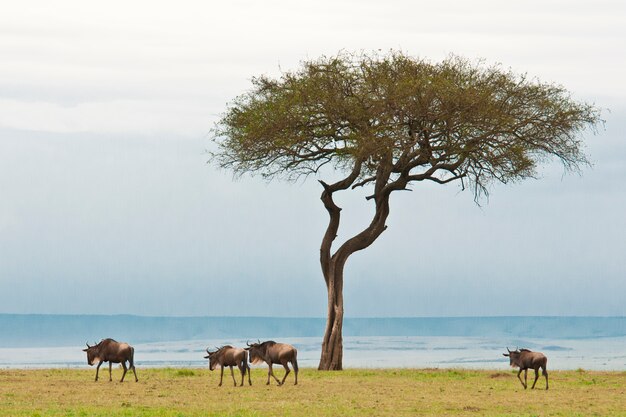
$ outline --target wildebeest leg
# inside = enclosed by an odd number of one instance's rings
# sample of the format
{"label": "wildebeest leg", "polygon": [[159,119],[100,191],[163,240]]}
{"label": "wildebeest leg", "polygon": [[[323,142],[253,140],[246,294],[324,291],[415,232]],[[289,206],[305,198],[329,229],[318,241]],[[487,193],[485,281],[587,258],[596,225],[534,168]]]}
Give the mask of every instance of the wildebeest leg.
{"label": "wildebeest leg", "polygon": [[121,365],[122,363],[123,370],[123,374],[121,379],[120,382],[123,382],[128,369],[126,365],[126,361],[124,360],[122,360]]}
{"label": "wildebeest leg", "polygon": [[524,380],[525,381],[524,386],[526,390],[527,387],[527,375],[528,369],[527,367],[524,371],[525,375]]}
{"label": "wildebeest leg", "polygon": [[109,367],[110,383],[112,380],[112,363],[113,362],[109,361]]}
{"label": "wildebeest leg", "polygon": [[526,390],[526,386],[524,382],[521,378],[521,372],[523,371],[520,367],[520,371],[519,369],[517,376],[521,383],[524,387]]}
{"label": "wildebeest leg", "polygon": [[266,385],[269,385],[270,381],[269,378],[270,374],[276,381],[279,386],[281,383],[278,379],[273,373],[272,365],[270,362],[269,367],[268,380]]}
{"label": "wildebeest leg", "polygon": [[241,382],[240,386],[243,386],[244,384],[244,380],[246,369],[246,363],[242,361],[241,362],[237,364],[239,371],[240,369],[241,375]]}
{"label": "wildebeest leg", "polygon": [[282,361],[281,363],[285,369],[286,372],[281,382],[280,381],[280,385],[283,385],[287,377],[290,372],[289,366],[288,365],[288,361],[284,360],[286,361]]}
{"label": "wildebeest leg", "polygon": [[131,347],[131,353],[129,361],[129,368],[132,369],[133,372],[135,377],[136,382],[138,382],[137,374],[136,373],[134,362],[134,348]]}
{"label": "wildebeest leg", "polygon": [[532,389],[536,388],[535,387],[535,385],[539,376],[539,368],[536,368],[535,371],[535,377],[534,382],[531,388]]}
{"label": "wildebeest leg", "polygon": [[99,369],[103,362],[104,361],[100,361],[97,366],[95,381],[98,381],[98,377]]}
{"label": "wildebeest leg", "polygon": [[235,377],[234,376],[233,366],[231,365],[229,366],[231,374],[234,384],[234,386],[237,386]]}
{"label": "wildebeest leg", "polygon": [[244,363],[248,376],[249,385],[251,386],[251,370],[246,360]]}
{"label": "wildebeest leg", "polygon": [[218,386],[222,386],[223,376],[224,369],[224,365],[221,365],[221,369],[220,382]]}
{"label": "wildebeest leg", "polygon": [[546,390],[548,390],[548,373],[546,369],[544,368],[542,368],[542,372],[545,377],[546,381]]}

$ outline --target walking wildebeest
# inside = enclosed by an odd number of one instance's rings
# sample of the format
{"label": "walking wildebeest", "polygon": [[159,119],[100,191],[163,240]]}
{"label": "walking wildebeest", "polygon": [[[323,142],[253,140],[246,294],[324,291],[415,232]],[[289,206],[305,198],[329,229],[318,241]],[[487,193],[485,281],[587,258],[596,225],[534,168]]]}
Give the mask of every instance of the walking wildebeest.
{"label": "walking wildebeest", "polygon": [[[120,382],[123,382],[125,376],[128,369],[130,368],[134,372],[136,383],[138,380],[134,364],[134,348],[126,343],[120,343],[112,339],[108,338],[102,340],[97,344],[93,346],[89,346],[87,342],[87,349],[82,350],[87,353],[87,363],[92,366],[97,362],[97,368],[95,381],[98,381],[98,374],[100,366],[104,362],[109,362],[109,369],[110,381],[112,381],[111,371],[112,363],[121,363],[124,371]],[[129,367],[126,366],[126,361],[129,361]]]}
{"label": "walking wildebeest", "polygon": [[[266,385],[270,385],[270,376],[274,377],[278,385],[282,385],[290,371],[288,364],[291,361],[295,374],[295,381],[294,385],[297,385],[298,377],[297,351],[292,345],[273,342],[275,341],[266,341],[262,343],[259,340],[258,343],[248,344],[246,350],[249,351],[250,362],[254,364],[264,361],[269,365],[268,377]],[[272,364],[282,364],[286,372],[281,382],[273,373]]]}
{"label": "walking wildebeest", "polygon": [[203,358],[209,359],[209,368],[212,372],[218,364],[221,368],[220,382],[218,386],[222,386],[224,367],[229,366],[233,380],[235,386],[237,386],[233,370],[233,366],[237,366],[242,374],[240,387],[244,385],[244,377],[247,371],[249,384],[251,386],[250,370],[248,363],[248,354],[246,350],[241,348],[236,348],[229,345],[225,345],[213,352],[206,349],[208,355]]}
{"label": "walking wildebeest", "polygon": [[[510,351],[507,346],[508,353],[502,355],[504,356],[508,356],[510,360],[510,367],[519,367],[518,378],[526,390],[527,386],[527,372],[529,368],[534,369],[535,373],[535,379],[531,389],[534,389],[536,383],[539,376],[538,372],[540,367],[542,369],[542,373],[545,377],[546,381],[546,390],[548,390],[547,356],[540,352],[533,352],[527,349],[517,349],[514,351]],[[523,370],[526,375],[523,382],[520,375]]]}

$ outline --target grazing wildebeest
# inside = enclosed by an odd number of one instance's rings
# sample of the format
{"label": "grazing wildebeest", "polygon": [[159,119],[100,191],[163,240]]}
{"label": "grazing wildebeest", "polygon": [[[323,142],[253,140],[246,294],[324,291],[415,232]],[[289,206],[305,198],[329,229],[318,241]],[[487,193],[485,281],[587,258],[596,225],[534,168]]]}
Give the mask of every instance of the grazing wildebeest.
{"label": "grazing wildebeest", "polygon": [[[266,362],[269,366],[268,377],[266,385],[270,385],[270,376],[274,377],[278,385],[282,385],[290,371],[288,364],[291,361],[295,374],[295,381],[294,385],[297,385],[298,377],[297,351],[292,345],[273,342],[275,341],[266,341],[262,343],[259,340],[258,343],[247,344],[250,358],[250,362],[254,364],[262,362]],[[272,364],[282,364],[286,372],[281,382],[273,373]]]}
{"label": "grazing wildebeest", "polygon": [[[545,377],[546,381],[546,390],[548,390],[547,356],[540,352],[533,352],[527,349],[517,349],[514,351],[510,351],[507,346],[508,353],[502,355],[504,356],[508,356],[510,360],[510,367],[519,367],[518,378],[526,390],[527,386],[527,372],[529,368],[534,369],[535,373],[535,379],[531,389],[534,389],[536,383],[539,376],[538,372],[540,367],[542,369],[542,373]],[[526,375],[523,382],[520,375],[523,370]]]}
{"label": "grazing wildebeest", "polygon": [[249,384],[251,386],[250,369],[248,365],[248,354],[246,350],[241,348],[236,348],[229,345],[225,345],[213,352],[206,349],[208,355],[203,358],[209,359],[209,368],[212,372],[218,364],[221,368],[220,382],[218,386],[222,386],[224,367],[229,366],[233,380],[235,386],[237,386],[233,370],[233,366],[237,366],[241,373],[241,382],[240,386],[244,386],[244,377],[247,371]]}
{"label": "grazing wildebeest", "polygon": [[[101,340],[97,345],[89,346],[87,342],[87,349],[82,350],[87,353],[87,363],[92,366],[97,363],[97,368],[95,380],[97,382],[99,369],[103,362],[109,362],[109,369],[110,381],[112,381],[111,371],[112,363],[121,363],[124,371],[120,382],[122,383],[129,367],[134,372],[136,383],[138,380],[134,364],[134,348],[126,343],[121,343],[109,338]],[[129,362],[128,369],[127,367],[125,361]]]}

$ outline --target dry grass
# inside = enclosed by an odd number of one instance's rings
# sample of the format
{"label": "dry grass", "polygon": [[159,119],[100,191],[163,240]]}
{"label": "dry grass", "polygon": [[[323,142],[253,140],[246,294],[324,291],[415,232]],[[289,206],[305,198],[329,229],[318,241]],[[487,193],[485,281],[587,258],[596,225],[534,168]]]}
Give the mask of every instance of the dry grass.
{"label": "dry grass", "polygon": [[[339,372],[321,372],[311,369],[301,369],[299,386],[293,386],[292,374],[284,387],[265,386],[266,373],[261,368],[253,371],[253,386],[233,387],[228,370],[224,377],[225,386],[218,388],[219,373],[201,369],[138,369],[139,383],[135,383],[132,377],[125,383],[108,382],[108,369],[101,373],[101,381],[93,382],[94,369],[84,370],[0,370],[0,416],[307,416],[406,416],[429,415],[472,416],[534,416],[555,415],[568,416],[617,415],[626,416],[626,372],[550,371],[551,385],[549,392],[544,390],[545,382],[542,377],[537,383],[538,389],[525,391],[512,372],[460,370],[350,370]],[[122,371],[115,369],[113,379],[119,379]]]}

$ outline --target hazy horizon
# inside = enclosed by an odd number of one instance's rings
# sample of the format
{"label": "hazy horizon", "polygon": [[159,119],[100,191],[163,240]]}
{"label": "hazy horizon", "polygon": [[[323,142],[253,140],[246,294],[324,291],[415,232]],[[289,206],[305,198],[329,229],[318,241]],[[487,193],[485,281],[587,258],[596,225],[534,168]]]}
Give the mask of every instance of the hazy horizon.
{"label": "hazy horizon", "polygon": [[[89,317],[132,317],[153,319],[164,318],[187,319],[213,319],[230,318],[243,319],[248,318],[261,319],[265,318],[272,319],[315,319],[326,320],[326,316],[274,316],[252,315],[157,315],[119,313],[103,314],[81,313],[70,314],[64,313],[9,313],[1,312],[0,316],[46,316]],[[480,316],[473,315],[463,316],[451,315],[449,316],[343,316],[347,319],[357,319],[361,320],[374,319],[387,319],[391,320],[398,319],[503,319],[510,318],[514,319],[529,318],[553,318],[557,319],[561,318],[574,319],[578,318],[587,319],[626,318],[626,315],[502,315]]]}

